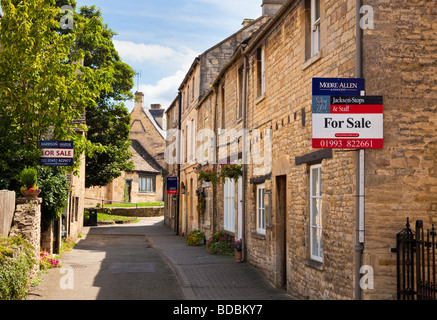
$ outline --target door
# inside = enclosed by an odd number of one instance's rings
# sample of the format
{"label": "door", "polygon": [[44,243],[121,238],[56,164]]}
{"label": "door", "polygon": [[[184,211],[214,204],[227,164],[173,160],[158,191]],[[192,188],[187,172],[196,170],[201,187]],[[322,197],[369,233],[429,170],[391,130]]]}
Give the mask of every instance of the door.
{"label": "door", "polygon": [[238,195],[237,214],[237,239],[242,239],[243,235],[243,230],[242,226],[243,222],[243,183],[242,177],[241,176],[238,180]]}
{"label": "door", "polygon": [[226,178],[224,186],[224,230],[232,232],[235,232],[235,183],[233,179]]}
{"label": "door", "polygon": [[277,271],[279,276],[277,280],[279,287],[286,287],[287,273],[287,229],[286,200],[286,194],[287,196],[286,187],[286,176],[285,175],[281,176],[276,176],[276,202],[277,218],[276,225],[277,223],[276,232]]}
{"label": "door", "polygon": [[127,202],[131,202],[132,198],[131,200],[132,183],[132,180],[126,180],[125,185],[125,197],[127,201]]}
{"label": "door", "polygon": [[182,183],[182,188],[181,207],[181,214],[182,212],[181,219],[181,230],[180,234],[185,235],[186,231],[186,207],[185,209],[186,195],[185,187]]}

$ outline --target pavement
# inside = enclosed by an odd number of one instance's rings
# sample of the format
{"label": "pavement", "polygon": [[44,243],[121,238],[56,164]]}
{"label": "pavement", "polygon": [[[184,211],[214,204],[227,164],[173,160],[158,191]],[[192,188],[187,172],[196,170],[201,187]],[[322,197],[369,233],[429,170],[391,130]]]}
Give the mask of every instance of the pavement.
{"label": "pavement", "polygon": [[164,225],[163,216],[154,218],[143,218],[136,224],[89,227],[84,227],[83,236],[72,250],[62,254],[60,260],[62,268],[52,269],[46,274],[41,276],[43,282],[30,290],[28,300],[198,300],[292,300],[285,290],[276,288],[254,267],[247,263],[237,263],[234,257],[209,254],[205,247],[197,247],[187,246],[185,239],[176,235],[171,229]]}

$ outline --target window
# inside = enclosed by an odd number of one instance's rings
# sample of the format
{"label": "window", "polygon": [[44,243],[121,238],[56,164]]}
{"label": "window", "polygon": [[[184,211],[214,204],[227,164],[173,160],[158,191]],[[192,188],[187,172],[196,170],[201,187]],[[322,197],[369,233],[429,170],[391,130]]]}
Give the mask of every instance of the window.
{"label": "window", "polygon": [[262,48],[258,48],[256,52],[257,68],[257,97],[262,96],[265,92],[265,49],[263,46]]}
{"label": "window", "polygon": [[195,91],[195,77],[193,76],[192,84],[191,88],[192,90],[191,94],[191,98],[192,100],[194,99]]}
{"label": "window", "polygon": [[221,87],[221,100],[222,110],[221,129],[225,129],[226,127],[226,120],[225,103],[225,89],[223,84]]}
{"label": "window", "polygon": [[140,176],[138,186],[139,184],[139,192],[155,192],[155,177],[153,176]]}
{"label": "window", "polygon": [[207,116],[204,121],[204,128],[203,135],[204,133],[203,143],[204,147],[203,158],[205,160],[209,160],[209,144],[208,146],[209,135],[207,131],[205,131],[209,129],[209,120]]}
{"label": "window", "polygon": [[263,184],[257,186],[257,233],[265,235],[266,231],[266,225],[265,206],[264,202],[265,194],[265,185]]}
{"label": "window", "polygon": [[224,186],[224,229],[227,231],[234,232],[235,230],[235,209],[234,205],[235,191],[235,186],[234,181],[228,178],[226,178]]}
{"label": "window", "polygon": [[322,200],[321,183],[322,185],[321,172],[321,165],[315,165],[310,167],[310,222],[311,226],[310,237],[310,243],[311,259],[316,260],[322,263],[323,257],[323,245],[322,234],[323,230],[322,223],[322,209],[321,211]]}
{"label": "window", "polygon": [[320,0],[311,0],[311,50],[311,54],[312,56],[316,54],[320,51]]}

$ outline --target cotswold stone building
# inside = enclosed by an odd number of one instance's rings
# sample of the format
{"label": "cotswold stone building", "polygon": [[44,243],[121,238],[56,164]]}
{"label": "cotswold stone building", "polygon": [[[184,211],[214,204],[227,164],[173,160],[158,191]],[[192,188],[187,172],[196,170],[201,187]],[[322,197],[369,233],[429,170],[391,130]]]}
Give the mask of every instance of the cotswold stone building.
{"label": "cotswold stone building", "polygon": [[[199,228],[208,234],[224,230],[235,237],[244,239],[244,259],[260,269],[271,282],[301,299],[396,299],[396,289],[396,234],[404,228],[408,217],[413,222],[421,219],[428,228],[437,222],[437,134],[435,125],[437,120],[436,88],[437,32],[435,21],[437,6],[434,2],[420,1],[410,3],[367,1],[286,0],[282,1],[263,1],[263,15],[268,18],[259,29],[240,43],[228,61],[222,65],[209,90],[190,116],[198,121],[195,132],[209,125],[215,134],[215,139],[210,140],[208,152],[215,161],[200,158],[192,159],[191,168],[209,166],[220,170],[220,162],[243,162],[243,177],[237,182],[230,181],[210,187],[212,193],[205,214],[198,217],[188,230]],[[314,78],[365,78],[365,95],[384,97],[384,145],[382,149],[315,149],[312,145],[312,83]],[[197,145],[204,149],[203,137]],[[194,171],[192,184],[196,186]],[[218,150],[227,150],[224,156]],[[363,277],[367,282],[359,284]]]}
{"label": "cotswold stone building", "polygon": [[89,206],[101,203],[101,200],[111,200],[121,202],[141,203],[148,202],[159,202],[164,201],[164,178],[165,163],[164,159],[165,143],[164,111],[159,104],[153,105],[150,108],[144,107],[144,94],[136,91],[134,108],[131,113],[131,131],[129,137],[131,141],[130,151],[133,153],[132,159],[135,169],[131,172],[122,172],[121,176],[115,179],[105,187],[94,187],[86,189],[86,204]]}

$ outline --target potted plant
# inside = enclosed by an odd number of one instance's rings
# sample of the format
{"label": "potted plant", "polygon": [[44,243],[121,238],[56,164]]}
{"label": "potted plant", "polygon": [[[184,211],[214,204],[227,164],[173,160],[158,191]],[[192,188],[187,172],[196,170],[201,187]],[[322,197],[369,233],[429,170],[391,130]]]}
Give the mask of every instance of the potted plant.
{"label": "potted plant", "polygon": [[39,194],[42,191],[38,189],[37,182],[37,170],[34,168],[25,167],[20,174],[20,181],[22,185],[21,189],[20,190],[21,192],[26,198],[31,199],[36,199]]}
{"label": "potted plant", "polygon": [[211,170],[209,169],[205,170],[201,169],[197,170],[198,178],[199,182],[201,182],[202,184],[203,181],[208,182],[212,182],[210,183],[215,184],[218,182],[219,178],[217,173],[214,168]]}
{"label": "potted plant", "polygon": [[223,181],[224,182],[226,178],[233,179],[236,181],[242,176],[242,165],[238,164],[232,164],[228,162],[227,164],[222,164],[221,167],[220,173],[220,177],[222,177]]}
{"label": "potted plant", "polygon": [[187,245],[192,246],[200,246],[204,244],[205,242],[205,235],[202,231],[198,230],[195,230],[189,233],[187,240]]}
{"label": "potted plant", "polygon": [[240,239],[238,240],[233,242],[233,246],[235,253],[235,257],[237,262],[241,262],[242,260],[242,239]]}

